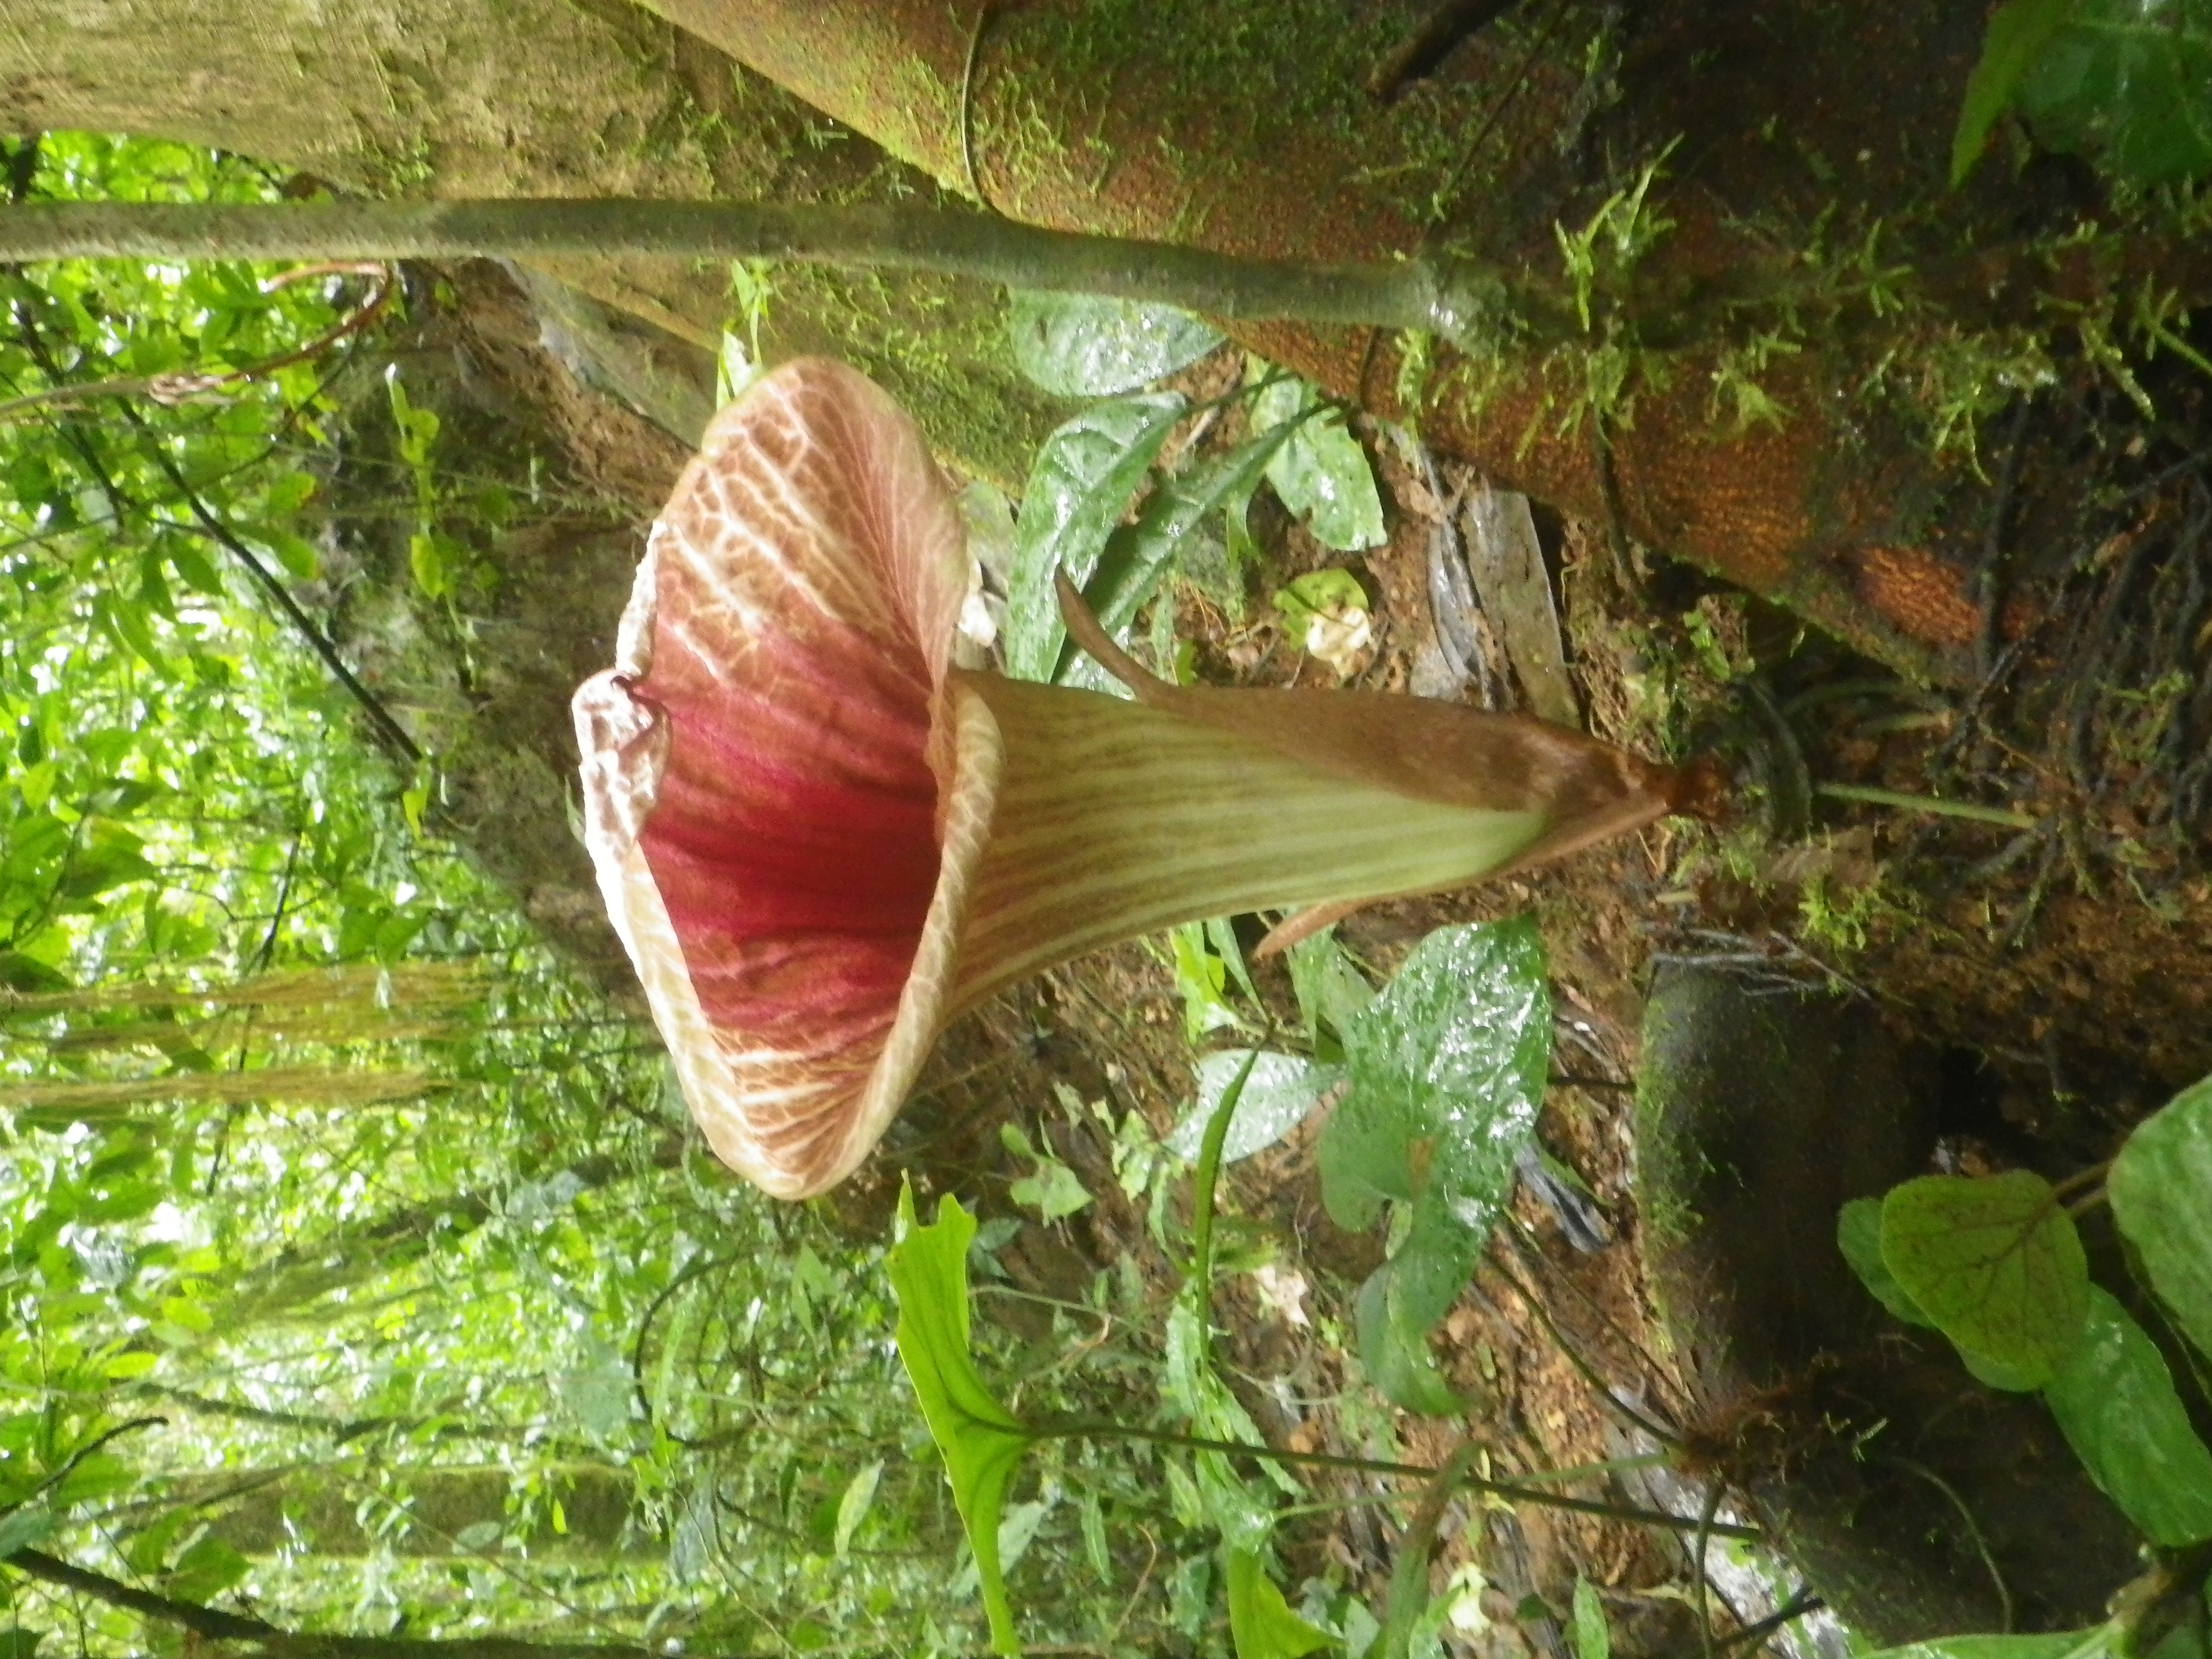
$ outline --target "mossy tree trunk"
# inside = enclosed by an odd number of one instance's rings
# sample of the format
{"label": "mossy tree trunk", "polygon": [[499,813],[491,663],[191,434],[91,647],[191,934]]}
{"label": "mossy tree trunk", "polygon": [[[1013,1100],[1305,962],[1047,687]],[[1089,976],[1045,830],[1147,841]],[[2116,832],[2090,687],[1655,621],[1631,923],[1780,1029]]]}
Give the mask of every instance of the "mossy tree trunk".
{"label": "mossy tree trunk", "polygon": [[[32,0],[0,0],[0,121],[19,133],[59,127],[126,132],[233,149],[356,192],[380,196],[732,198],[856,203],[933,195],[927,179],[688,34],[620,0],[137,0],[72,10]],[[1014,476],[1059,411],[1016,375],[1000,343],[998,296],[981,284],[892,274],[862,276],[794,270],[780,273],[764,345],[780,354],[827,349],[856,362],[929,415],[939,441],[966,466]],[[546,262],[544,268],[605,304],[658,326],[686,372],[707,378],[727,307],[727,273],[718,264],[610,257]]]}
{"label": "mossy tree trunk", "polygon": [[[647,0],[659,11],[934,177],[1018,218],[1060,227],[1191,240],[1276,258],[1366,259],[1412,252],[1437,218],[1479,252],[1559,273],[1554,224],[1583,225],[1643,163],[1674,144],[1644,222],[1671,222],[1638,275],[1639,284],[1692,295],[1753,263],[1784,265],[1836,229],[1923,214],[1942,193],[1948,137],[1981,29],[1979,9],[1920,0],[1881,6],[1810,0],[1747,9],[1679,1],[1634,8],[1632,33],[1606,34],[1600,9],[1523,7],[1465,46],[1443,77],[1386,109],[1363,86],[1410,24],[1401,9],[1196,0],[1134,7],[1101,0]],[[1739,428],[1715,395],[1738,366],[1705,347],[1647,358],[1666,381],[1594,419],[1582,358],[1445,363],[1429,380],[1425,432],[1443,446],[1555,506],[1595,518],[1614,514],[1634,537],[1792,606],[1881,657],[1938,678],[1965,677],[1977,619],[1959,573],[1935,550],[1962,478],[1928,465],[1913,422],[1838,406],[1863,354],[1794,339],[1759,374],[1787,418]],[[1240,329],[1254,345],[1381,413],[1401,413],[1396,343],[1361,330]],[[1947,204],[1905,254],[1955,252],[1966,233],[2012,226],[2021,204],[1994,188],[1990,198]]]}
{"label": "mossy tree trunk", "polygon": [[[246,151],[380,195],[719,195],[838,202],[958,192],[1043,225],[1196,242],[1236,252],[1341,261],[1408,252],[1437,221],[1482,252],[1557,273],[1556,224],[1579,225],[1677,139],[1642,223],[1665,223],[1636,280],[1691,296],[1754,263],[1784,268],[1881,222],[1899,257],[1936,258],[2033,218],[2038,204],[1988,167],[1982,197],[1940,202],[1949,129],[1979,35],[1978,11],[1926,0],[1895,6],[1796,0],[1750,18],[1691,0],[1638,7],[1624,34],[1618,8],[1527,7],[1469,41],[1439,77],[1386,109],[1362,85],[1407,26],[1399,9],[1194,0],[1144,6],[1077,0],[1006,6],[991,0],[650,0],[665,22],[619,0],[346,0],[322,8],[127,0],[84,20],[27,0],[0,0],[0,51],[12,124],[149,131]],[[1981,506],[1972,470],[1930,464],[1913,413],[1839,396],[1864,371],[1863,351],[1818,336],[1788,338],[1752,368],[1780,424],[1728,418],[1745,360],[1706,348],[1641,352],[1629,402],[1590,382],[1625,366],[1617,351],[1445,362],[1426,380],[1426,431],[1495,476],[1779,600],[1896,665],[1940,678],[1968,674],[1978,618],[1961,570],[1942,546]],[[785,270],[769,319],[776,349],[835,349],[892,384],[963,461],[1006,476],[1052,412],[1009,374],[995,336],[993,296],[958,282]],[[610,256],[562,269],[580,288],[700,346],[712,343],[725,300],[717,271]],[[1398,343],[1373,331],[1257,325],[1242,337],[1382,414],[1402,414]]]}

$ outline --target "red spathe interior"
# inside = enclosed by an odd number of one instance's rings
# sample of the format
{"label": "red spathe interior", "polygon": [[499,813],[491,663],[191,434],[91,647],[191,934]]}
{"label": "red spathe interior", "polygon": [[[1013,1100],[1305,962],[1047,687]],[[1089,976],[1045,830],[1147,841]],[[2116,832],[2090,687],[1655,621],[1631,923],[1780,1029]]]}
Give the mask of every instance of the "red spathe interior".
{"label": "red spathe interior", "polygon": [[684,951],[702,1010],[718,1027],[742,1030],[764,1047],[826,1052],[892,1023],[938,879],[937,781],[927,761],[932,684],[917,651],[896,652],[862,631],[816,615],[804,641],[780,632],[748,641],[742,672],[717,672],[702,660],[664,613],[656,626],[652,667],[637,692],[662,708],[672,732],[668,762],[640,842]]}

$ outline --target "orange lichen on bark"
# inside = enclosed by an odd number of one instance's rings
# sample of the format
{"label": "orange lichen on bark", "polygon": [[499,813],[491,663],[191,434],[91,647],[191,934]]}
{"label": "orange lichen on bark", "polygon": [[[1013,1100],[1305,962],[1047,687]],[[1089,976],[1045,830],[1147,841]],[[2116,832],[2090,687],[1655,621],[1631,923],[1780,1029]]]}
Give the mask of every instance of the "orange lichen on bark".
{"label": "orange lichen on bark", "polygon": [[1960,647],[1972,644],[1980,630],[1980,611],[1966,593],[1959,573],[1926,552],[1915,548],[1881,546],[1863,550],[1856,557],[1856,587],[1867,604],[1897,623],[1914,637],[1935,645]]}
{"label": "orange lichen on bark", "polygon": [[[979,191],[997,210],[1053,228],[1195,242],[1231,253],[1337,262],[1406,257],[1422,246],[1422,229],[1393,208],[1382,180],[1403,173],[1412,139],[1404,111],[1375,112],[1354,78],[1344,90],[1360,112],[1317,125],[1295,144],[1255,144],[1252,136],[1301,100],[1331,111],[1330,67],[1285,37],[1271,70],[1223,86],[1133,48],[1070,84],[1070,64],[1097,40],[1097,11],[1079,0],[648,0],[656,9],[957,190]],[[1905,453],[1868,454],[1869,434],[1839,431],[1820,389],[1828,365],[1812,354],[1777,365],[1761,385],[1787,411],[1782,425],[1736,429],[1715,405],[1717,359],[1688,351],[1666,362],[1666,380],[1607,415],[1613,477],[1604,477],[1590,410],[1574,417],[1580,363],[1565,352],[1527,370],[1455,377],[1450,352],[1439,351],[1437,404],[1421,411],[1423,434],[1441,447],[1567,513],[1618,520],[1626,534],[1790,606],[1911,674],[1942,679],[1960,672],[1958,584],[1927,554],[1906,560],[1889,472],[1926,466]],[[1648,208],[1673,224],[1638,274],[1654,293],[1695,297],[1772,249],[1755,244],[1734,207],[1686,176],[1662,182]],[[1479,172],[1507,183],[1555,176],[1553,140],[1576,92],[1571,76],[1477,40],[1454,67],[1514,95],[1513,118],[1486,130]],[[1400,418],[1395,343],[1376,332],[1274,323],[1233,325],[1238,339],[1386,418]],[[1484,228],[1494,255],[1549,276],[1556,269],[1548,208]],[[1835,476],[1842,469],[1885,477],[1879,491]],[[1262,50],[1285,31],[1253,27]]]}

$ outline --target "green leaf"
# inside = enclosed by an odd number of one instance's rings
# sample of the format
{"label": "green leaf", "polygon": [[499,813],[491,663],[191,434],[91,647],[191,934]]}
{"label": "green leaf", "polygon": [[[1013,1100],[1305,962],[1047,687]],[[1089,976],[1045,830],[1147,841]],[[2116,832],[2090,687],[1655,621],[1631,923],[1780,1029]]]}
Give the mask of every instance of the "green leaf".
{"label": "green leaf", "polygon": [[[1124,644],[1137,614],[1175,567],[1188,542],[1210,516],[1250,491],[1289,434],[1285,428],[1259,434],[1232,450],[1165,477],[1146,501],[1135,523],[1114,532],[1090,580],[1082,584],[1085,599],[1108,633]],[[1120,692],[1123,689],[1086,656],[1072,665],[1063,678],[1069,684]]]}
{"label": "green leaf", "polygon": [[1301,632],[1314,616],[1337,614],[1346,609],[1366,610],[1370,604],[1367,595],[1356,576],[1346,569],[1332,568],[1310,573],[1295,580],[1273,595],[1273,603],[1287,628]]}
{"label": "green leaf", "polygon": [[2106,1180],[2106,1192],[2118,1227],[2135,1252],[2151,1287],[2199,1352],[2212,1356],[2212,1077],[2193,1085],[2133,1131],[2116,1158]]}
{"label": "green leaf", "polygon": [[851,1542],[873,1504],[884,1465],[879,1459],[871,1462],[857,1473],[847,1485],[837,1506],[834,1537],[835,1554],[841,1559],[846,1555]]}
{"label": "green leaf", "polygon": [[160,1576],[167,1571],[169,1549],[178,1539],[201,1524],[201,1517],[190,1507],[179,1505],[130,1538],[121,1553],[134,1572],[145,1577]]}
{"label": "green leaf", "polygon": [[1237,1048],[1211,1052],[1197,1061],[1198,1097],[1197,1106],[1172,1132],[1164,1144],[1187,1163],[1197,1160],[1206,1124],[1249,1056],[1253,1066],[1236,1107],[1221,1150],[1223,1162],[1247,1158],[1282,1139],[1304,1120],[1320,1097],[1345,1075],[1341,1066],[1320,1065],[1303,1056],[1275,1051]]}
{"label": "green leaf", "polygon": [[85,901],[130,883],[159,878],[160,871],[143,854],[143,842],[129,830],[106,821],[92,821],[84,834],[83,842],[71,855],[59,887],[63,896]]}
{"label": "green leaf", "polygon": [[2092,1285],[2086,1334],[2043,1391],[2060,1427],[2096,1485],[2154,1544],[2177,1547],[2212,1537],[2212,1455],[2193,1428],[2163,1357],[2148,1334],[2109,1292]]}
{"label": "green leaf", "polygon": [[[1212,1365],[1200,1320],[1199,1286],[1188,1283],[1169,1313],[1160,1380],[1162,1395],[1198,1437],[1246,1443],[1263,1443],[1257,1425]],[[1224,1453],[1201,1449],[1192,1455],[1195,1493],[1202,1519],[1220,1531],[1225,1546],[1255,1550],[1264,1542],[1273,1527],[1273,1505],[1264,1491],[1239,1474]],[[1297,1496],[1302,1488],[1278,1463],[1262,1463],[1261,1474],[1285,1495]]]}
{"label": "green leaf", "polygon": [[1038,1211],[1042,1220],[1048,1224],[1076,1212],[1091,1202],[1091,1196],[1070,1166],[1055,1158],[1039,1158],[1034,1175],[1013,1181],[1008,1192],[1014,1203]]}
{"label": "green leaf", "polygon": [[1213,1030],[1242,1024],[1227,995],[1228,963],[1211,948],[1204,922],[1188,922],[1170,928],[1168,936],[1172,969],[1176,988],[1183,1000],[1186,1036],[1194,1046]]}
{"label": "green leaf", "polygon": [[117,639],[162,678],[175,678],[176,672],[155,642],[149,623],[148,614],[143,606],[117,595],[94,600],[95,612],[104,618]]}
{"label": "green leaf", "polygon": [[1319,1158],[1325,1204],[1339,1224],[1352,1230],[1373,1224],[1384,1199],[1412,1201],[1422,1195],[1441,1209],[1471,1204],[1485,1232],[1510,1191],[1517,1154],[1528,1138],[1545,1083],[1550,1055],[1550,1007],[1542,945],[1531,922],[1518,921],[1443,928],[1425,939],[1387,989],[1344,1032],[1351,1086],[1323,1136]]}
{"label": "green leaf", "polygon": [[1380,545],[1386,538],[1382,508],[1370,465],[1361,446],[1347,429],[1340,410],[1321,408],[1318,392],[1309,383],[1291,376],[1266,386],[1255,400],[1251,422],[1255,434],[1288,426],[1288,439],[1267,465],[1266,476],[1287,509],[1304,522],[1316,538],[1334,550],[1349,551]]}
{"label": "green leaf", "polygon": [[1958,1355],[1966,1370],[1978,1381],[1989,1387],[2005,1392],[2028,1393],[2036,1391],[2041,1385],[2038,1374],[2033,1369],[2002,1362],[1966,1349],[1958,1349]]}
{"label": "green leaf", "polygon": [[2046,1382],[2080,1339],[2087,1316],[2088,1283],[2085,1255],[2072,1220],[2045,1179],[2031,1171],[2014,1170],[1984,1178],[1936,1175],[1905,1182],[1887,1194],[1881,1221],[1881,1255],[1899,1285],[1960,1348],[2020,1372],[2034,1386]]}
{"label": "green leaf", "polygon": [[1410,1224],[1395,1255],[1364,1285],[1356,1306],[1361,1358],[1386,1395],[1413,1411],[1443,1412],[1451,1394],[1426,1354],[1425,1334],[1460,1293],[1513,1188],[1520,1152],[1529,1143],[1549,1068],[1552,1017],[1543,948],[1532,923],[1523,921],[1443,929],[1424,939],[1389,987],[1344,1032],[1350,1089],[1324,1132],[1319,1152],[1324,1201],[1333,1218],[1349,1230],[1373,1224],[1387,1199],[1412,1206]]}
{"label": "green leaf", "polygon": [[[1462,1410],[1468,1402],[1452,1389],[1428,1348],[1425,1328],[1407,1310],[1404,1298],[1397,1293],[1398,1262],[1387,1261],[1362,1284],[1354,1304],[1356,1350],[1369,1381],[1388,1399],[1406,1410],[1425,1415],[1446,1416]],[[1470,1253],[1466,1261],[1469,1272],[1478,1256]]]}
{"label": "green leaf", "polygon": [[312,581],[320,574],[320,560],[313,545],[294,532],[266,523],[240,527],[240,538],[271,556],[285,573],[297,580]]}
{"label": "green leaf", "polygon": [[1609,1628],[1601,1598],[1590,1580],[1578,1573],[1573,1589],[1571,1635],[1577,1659],[1610,1659],[1611,1650]]}
{"label": "green leaf", "polygon": [[1341,1053],[1340,1035],[1375,997],[1374,988],[1347,957],[1332,927],[1300,942],[1285,953],[1290,976],[1309,1041],[1314,1043],[1317,1058],[1328,1059]]}
{"label": "green leaf", "polygon": [[1869,1654],[1864,1659],[2089,1659],[2111,1649],[2119,1634],[2115,1625],[2103,1625],[2087,1629],[2041,1635],[1966,1635],[1942,1637]]}
{"label": "green leaf", "polygon": [[48,1498],[57,1509],[132,1490],[138,1483],[137,1470],[125,1460],[110,1453],[94,1452],[78,1459],[64,1477],[49,1488]]}
{"label": "green leaf", "polygon": [[1237,1659],[1298,1659],[1329,1644],[1333,1638],[1291,1611],[1280,1590],[1266,1574],[1259,1552],[1224,1548],[1223,1558],[1231,1631]]}
{"label": "green leaf", "polygon": [[37,1652],[43,1638],[42,1632],[17,1626],[0,1632],[0,1659],[36,1659]]}
{"label": "green leaf", "polygon": [[1992,12],[1986,27],[1981,54],[1970,76],[1952,149],[1949,182],[1955,189],[1969,173],[1982,152],[1991,128],[2013,99],[2020,83],[2038,55],[2067,19],[2077,0],[2009,0]]}
{"label": "green leaf", "polygon": [[1219,344],[1224,336],[1201,319],[1174,307],[1095,295],[1016,290],[1012,295],[1008,332],[1016,364],[1031,380],[1049,392],[1066,397],[1109,397],[1134,390],[1195,362]]}
{"label": "green leaf", "polygon": [[55,1531],[56,1521],[51,1510],[42,1503],[33,1502],[22,1504],[0,1516],[0,1560],[4,1560],[21,1550],[43,1543]]}
{"label": "green leaf", "polygon": [[410,568],[418,586],[427,597],[435,599],[447,597],[453,589],[453,568],[443,538],[434,532],[416,532],[409,537]]}
{"label": "green leaf", "polygon": [[1932,1328],[1936,1324],[1898,1283],[1881,1255],[1881,1237],[1883,1200],[1863,1197],[1846,1202],[1839,1211],[1837,1241],[1844,1256],[1867,1289],[1895,1317],[1904,1323]]}
{"label": "green leaf", "polygon": [[965,1253],[976,1229],[975,1220],[949,1194],[941,1198],[936,1223],[918,1225],[910,1187],[902,1187],[898,1214],[904,1235],[887,1251],[886,1267],[900,1309],[894,1338],[933,1440],[940,1451],[975,1559],[996,1652],[1017,1656],[1020,1650],[1000,1563],[999,1529],[1012,1474],[1034,1435],[994,1398],[975,1368],[970,1352]]}
{"label": "green leaf", "polygon": [[2139,186],[2167,183],[2211,173],[2212,170],[2212,0],[2075,0],[2070,16],[2042,46],[2018,84],[2014,101],[2039,142],[2055,149],[2090,155],[2107,172]]}
{"label": "green leaf", "polygon": [[1054,588],[1054,572],[1064,568],[1079,588],[1088,584],[1104,547],[1170,431],[1188,406],[1180,393],[1168,392],[1120,399],[1086,410],[1048,435],[1031,470],[1017,519],[1002,649],[1008,674],[1041,683],[1054,678],[1066,637]]}
{"label": "green leaf", "polygon": [[232,1546],[212,1535],[201,1538],[179,1555],[165,1587],[171,1597],[203,1605],[239,1584],[249,1573],[252,1563]]}

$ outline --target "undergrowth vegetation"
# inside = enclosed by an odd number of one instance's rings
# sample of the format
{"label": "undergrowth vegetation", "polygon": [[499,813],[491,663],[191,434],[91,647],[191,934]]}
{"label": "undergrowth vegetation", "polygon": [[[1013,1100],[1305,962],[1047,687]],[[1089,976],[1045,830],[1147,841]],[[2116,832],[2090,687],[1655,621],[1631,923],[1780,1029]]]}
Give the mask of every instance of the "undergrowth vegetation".
{"label": "undergrowth vegetation", "polygon": [[[1440,929],[1385,974],[1325,929],[1285,952],[1288,996],[1265,994],[1232,921],[1190,924],[1154,946],[1181,1002],[1192,1088],[1176,1125],[1068,1087],[1002,1113],[1004,1214],[903,1193],[891,1236],[757,1197],[704,1153],[661,1054],[630,1009],[562,963],[441,830],[439,759],[409,715],[347,668],[326,628],[359,571],[326,495],[336,366],[374,353],[389,273],[58,264],[0,274],[13,325],[0,356],[0,685],[10,759],[0,802],[0,1645],[8,1656],[188,1651],[207,1642],[396,1659],[475,1638],[611,1653],[1000,1652],[1402,1656],[1462,1651],[1501,1610],[1479,1574],[1431,1582],[1447,1507],[1565,1508],[1697,1537],[1751,1541],[1717,1507],[1658,1512],[1617,1496],[1615,1474],[1693,1462],[1680,1439],[1571,1470],[1493,1468],[1480,1423],[1436,1459],[1408,1453],[1420,1421],[1470,1415],[1431,1343],[1528,1185],[1568,1214],[1580,1182],[1534,1135],[1560,1064],[1546,949],[1527,920]],[[1389,533],[1364,428],[1310,385],[1255,359],[1227,362],[1210,326],[1158,307],[1018,294],[1009,319],[1014,358],[1047,391],[1088,401],[1043,443],[1018,504],[979,484],[965,501],[1002,665],[1012,675],[1116,690],[1066,639],[1052,583],[1065,572],[1115,639],[1179,683],[1198,672],[1179,606],[1269,624],[1304,672],[1353,681],[1370,661],[1377,599],[1359,560]],[[1926,1177],[1844,1211],[1843,1253],[1900,1321],[1939,1329],[1991,1387],[2041,1392],[2094,1477],[2154,1547],[2154,1571],[2094,1631],[1972,1639],[1974,1659],[2203,1655],[2212,1460],[2142,1313],[2212,1354],[2212,1100],[2200,1085],[2137,1127],[2112,1164],[2058,1187],[2026,1172]],[[2146,190],[2205,166],[2190,113],[2091,118],[2124,40],[2102,6],[2000,8],[1955,162],[1971,167],[2006,109]],[[520,504],[453,480],[436,419],[392,376],[392,501],[420,593],[463,643],[495,568],[453,525],[459,500],[495,531]],[[52,134],[14,154],[15,196],[266,200],[279,183],[236,156]],[[1659,161],[1559,245],[1586,347],[1563,419],[1615,411],[1633,367],[1604,298],[1668,227],[1643,210]],[[1226,1361],[1220,1286],[1248,1279],[1327,1349],[1334,1451],[1277,1444],[1255,1418],[1264,1380]],[[1235,1212],[1224,1170],[1283,1143],[1323,1113],[1312,1154],[1329,1219],[1375,1247],[1364,1273],[1309,1285]],[[1095,1129],[1158,1260],[1086,1263],[1067,1295],[1028,1289],[1004,1263],[1110,1194],[1063,1155],[1062,1125]],[[1389,1516],[1394,1567],[1378,1599],[1319,1541],[1353,1507]],[[1510,1610],[1602,1659],[1612,1638],[1595,1587]],[[2142,1284],[2093,1285],[2071,1216],[2109,1201]],[[1836,898],[1807,886],[1807,936],[1848,951],[1863,943],[1876,888]],[[1779,348],[1748,350],[1715,385],[1717,419],[1780,421],[1757,375]],[[1270,567],[1252,526],[1261,490],[1330,562],[1292,574]],[[775,278],[745,266],[723,374],[740,394]],[[1718,684],[1740,672],[1723,605],[1685,630]],[[1688,746],[1655,651],[1650,735]],[[1747,1644],[1771,1627],[1717,1632],[1700,1587],[1694,1641]],[[1360,1476],[1352,1496],[1318,1494],[1313,1468]]]}

